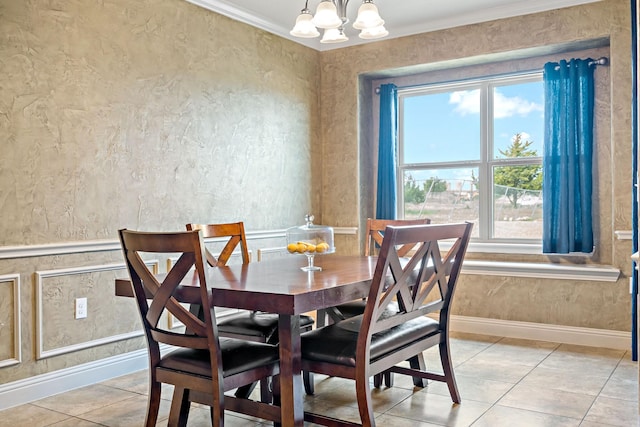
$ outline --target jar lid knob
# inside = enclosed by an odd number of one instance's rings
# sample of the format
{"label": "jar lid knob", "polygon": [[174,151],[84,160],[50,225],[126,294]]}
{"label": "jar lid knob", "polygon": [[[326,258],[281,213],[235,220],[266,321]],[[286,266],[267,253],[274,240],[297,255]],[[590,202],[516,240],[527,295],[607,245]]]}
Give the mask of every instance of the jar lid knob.
{"label": "jar lid knob", "polygon": [[307,225],[311,225],[313,224],[314,216],[312,214],[309,214],[305,215],[305,220]]}

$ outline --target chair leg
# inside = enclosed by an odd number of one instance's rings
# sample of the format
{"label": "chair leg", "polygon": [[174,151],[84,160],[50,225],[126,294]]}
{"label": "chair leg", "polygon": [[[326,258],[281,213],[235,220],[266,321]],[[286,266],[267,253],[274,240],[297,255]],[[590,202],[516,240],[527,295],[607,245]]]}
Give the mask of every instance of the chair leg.
{"label": "chair leg", "polygon": [[179,387],[175,387],[172,399],[168,422],[168,426],[182,427],[186,427],[190,409],[189,390]]}
{"label": "chair leg", "polygon": [[154,380],[153,375],[151,375],[150,384],[150,388],[148,398],[148,406],[145,424],[146,427],[155,427],[156,425],[159,412],[160,401],[161,397],[161,383]]}
{"label": "chair leg", "polygon": [[266,378],[260,381],[260,396],[261,402],[266,403],[271,403],[273,399],[272,388],[272,381],[270,378]]}
{"label": "chair leg", "polygon": [[[426,366],[422,352],[418,354],[412,357],[408,360],[412,369],[421,370],[419,371],[426,372]],[[412,377],[414,385],[417,387],[423,388],[427,386],[427,380],[419,377]]]}
{"label": "chair leg", "polygon": [[[272,377],[272,402],[274,406],[280,406],[281,404],[280,389],[280,380],[279,375],[275,375],[277,376]],[[281,423],[279,422],[275,422],[274,420],[273,425],[275,427],[281,427]]]}
{"label": "chair leg", "polygon": [[368,377],[362,378],[357,377],[356,380],[356,393],[361,422],[363,426],[368,426],[375,427],[375,422],[372,403],[370,383]]}
{"label": "chair leg", "polygon": [[382,386],[383,378],[383,373],[378,373],[380,374],[375,374],[373,380],[374,378],[374,387],[378,389]]}
{"label": "chair leg", "polygon": [[382,374],[384,374],[384,380],[386,387],[393,387],[393,372],[389,371],[386,371]]}
{"label": "chair leg", "polygon": [[313,395],[315,391],[314,386],[314,382],[313,373],[312,373],[308,371],[303,371],[302,373],[304,388],[307,395]]}
{"label": "chair leg", "polygon": [[317,328],[324,327],[326,323],[326,319],[327,315],[326,310],[322,309],[316,311],[316,326]]}
{"label": "chair leg", "polygon": [[453,366],[450,354],[448,339],[445,339],[443,343],[442,341],[439,346],[440,355],[443,371],[450,394],[453,402],[456,403],[460,403],[461,401],[460,395],[457,386],[453,370]]}

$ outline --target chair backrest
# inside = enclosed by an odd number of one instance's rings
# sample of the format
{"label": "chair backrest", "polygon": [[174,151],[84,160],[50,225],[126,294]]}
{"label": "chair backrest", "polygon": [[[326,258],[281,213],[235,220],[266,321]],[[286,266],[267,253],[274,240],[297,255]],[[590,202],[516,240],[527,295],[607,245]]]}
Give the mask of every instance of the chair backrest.
{"label": "chair backrest", "polygon": [[[387,226],[400,226],[419,225],[430,224],[431,220],[427,218],[419,219],[405,219],[397,220],[375,219],[368,218],[366,224],[365,247],[364,256],[374,255],[377,252],[375,248],[380,248],[384,237],[384,233]],[[402,245],[399,251],[400,256],[403,257],[412,249],[413,245],[412,244]]]}
{"label": "chair backrest", "polygon": [[248,251],[243,222],[236,223],[214,224],[197,224],[191,223],[186,225],[187,230],[201,230],[203,238],[219,238],[228,237],[229,239],[217,259],[213,256],[209,250],[205,248],[206,259],[210,266],[214,267],[221,266],[225,266],[236,248],[239,244],[242,257],[243,264],[247,264],[250,260]]}
{"label": "chair backrest", "polygon": [[[160,360],[159,343],[188,348],[203,349],[218,348],[214,310],[204,310],[204,317],[200,319],[183,306],[174,298],[174,294],[184,280],[198,283],[200,287],[200,298],[203,306],[208,307],[210,290],[206,280],[205,254],[200,231],[156,233],[132,231],[124,229],[119,231],[120,240],[148,343],[152,365]],[[174,254],[182,253],[166,274],[155,275],[142,257],[151,254]],[[161,319],[164,312],[170,313],[186,326],[184,333],[169,329]]]}
{"label": "chair backrest", "polygon": [[[367,354],[372,334],[376,333],[407,322],[415,318],[439,311],[441,328],[446,328],[449,317],[449,309],[472,229],[473,223],[406,226],[399,227],[388,226],[385,232],[360,329],[358,341],[358,351],[357,360],[368,360]],[[398,248],[408,244],[412,245],[415,250],[409,259],[402,259]],[[443,256],[439,245],[443,241],[452,246]],[[397,303],[397,309],[390,304]]]}

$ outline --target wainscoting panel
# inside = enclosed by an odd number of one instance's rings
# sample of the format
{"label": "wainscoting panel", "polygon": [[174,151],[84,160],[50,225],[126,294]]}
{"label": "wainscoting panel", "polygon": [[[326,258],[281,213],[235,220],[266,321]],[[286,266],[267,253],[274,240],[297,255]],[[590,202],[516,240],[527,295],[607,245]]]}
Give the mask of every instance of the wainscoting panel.
{"label": "wainscoting panel", "polygon": [[[128,277],[123,263],[111,264],[67,268],[35,272],[36,292],[36,359],[42,359],[140,336],[144,334],[140,327],[139,318],[134,300],[116,297],[114,293],[114,282],[116,278]],[[75,298],[87,298],[87,318],[75,319]],[[147,264],[153,266],[153,272],[158,273],[159,260],[148,260]],[[114,322],[114,317],[121,320]]]}
{"label": "wainscoting panel", "polygon": [[257,251],[257,258],[258,262],[268,259],[276,258],[281,257],[288,254],[287,247],[272,247],[270,248],[262,248]]}
{"label": "wainscoting panel", "polygon": [[20,287],[20,274],[8,274],[6,275],[0,275],[0,327],[0,363],[0,368],[15,365],[21,363],[22,357],[21,346]]}

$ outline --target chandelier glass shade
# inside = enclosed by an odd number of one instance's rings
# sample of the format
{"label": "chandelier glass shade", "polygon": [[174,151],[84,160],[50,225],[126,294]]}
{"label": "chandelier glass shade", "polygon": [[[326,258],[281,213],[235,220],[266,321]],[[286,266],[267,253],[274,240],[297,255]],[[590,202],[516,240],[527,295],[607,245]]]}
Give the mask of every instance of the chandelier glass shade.
{"label": "chandelier glass shade", "polygon": [[[295,37],[312,38],[320,35],[318,29],[323,29],[324,33],[320,43],[337,43],[347,41],[348,37],[344,33],[345,26],[349,21],[346,15],[346,11],[349,0],[322,0],[318,5],[314,16],[308,8],[308,0],[306,0],[305,7],[297,18],[294,28],[289,33]],[[380,16],[377,8],[372,0],[364,0],[359,8],[357,16],[353,24],[354,29],[360,30],[359,37],[366,40],[382,38],[389,34],[384,25],[384,21]]]}

